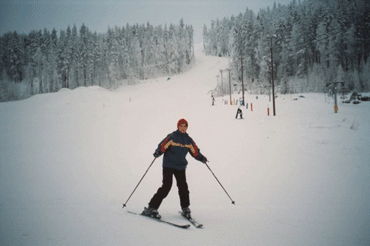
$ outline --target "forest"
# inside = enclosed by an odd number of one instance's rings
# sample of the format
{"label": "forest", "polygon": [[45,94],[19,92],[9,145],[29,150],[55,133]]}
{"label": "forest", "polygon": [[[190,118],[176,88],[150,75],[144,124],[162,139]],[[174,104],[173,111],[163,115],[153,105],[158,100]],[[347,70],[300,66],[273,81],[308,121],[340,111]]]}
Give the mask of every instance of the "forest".
{"label": "forest", "polygon": [[108,28],[107,33],[100,34],[91,32],[84,23],[79,29],[75,25],[59,32],[54,29],[50,32],[46,29],[33,31],[28,34],[19,34],[15,32],[6,33],[0,37],[0,102],[24,99],[36,94],[55,92],[63,88],[73,89],[82,86],[90,86],[95,85],[110,89],[114,89],[125,84],[134,84],[139,80],[181,73],[189,68],[194,60],[193,27],[185,24],[182,18],[178,25],[153,26],[149,23],[140,25],[138,24],[121,27]]}
{"label": "forest", "polygon": [[[289,5],[274,4],[272,8],[262,9],[256,14],[247,8],[245,12],[228,18],[213,20],[210,27],[204,26],[203,33],[203,44],[206,54],[230,58],[229,77],[226,71],[219,76],[220,85],[217,89],[221,95],[227,92],[230,87],[222,84],[230,79],[234,90],[241,90],[241,80],[249,93],[270,93],[273,80],[277,93],[324,92],[328,90],[327,85],[334,82],[343,82],[342,91],[370,92],[370,63],[368,59],[370,51],[370,0],[293,0]],[[55,92],[63,88],[73,89],[82,86],[96,85],[109,89],[114,89],[126,84],[134,84],[141,80],[163,76],[169,76],[183,72],[190,68],[195,59],[194,54],[194,30],[181,19],[178,25],[153,26],[149,23],[110,28],[104,33],[91,32],[85,24],[78,28],[74,25],[64,30],[34,30],[28,34],[13,32],[6,33],[0,37],[0,102],[24,99],[36,94]]]}
{"label": "forest", "polygon": [[[340,90],[361,92],[370,90],[370,64],[369,60],[370,46],[370,0],[293,0],[289,5],[274,4],[272,8],[262,9],[256,14],[247,8],[244,13],[221,20],[213,20],[210,27],[204,26],[203,33],[203,45],[207,54],[230,58],[230,75],[233,86],[240,88],[242,80],[246,90],[252,93],[266,93],[271,90],[271,84],[273,79],[276,92],[280,93],[317,92],[324,92],[328,90],[328,85],[334,82],[345,82]],[[227,92],[229,87],[220,85],[217,89],[220,95]],[[223,81],[228,83],[229,77],[228,73],[224,73]]]}

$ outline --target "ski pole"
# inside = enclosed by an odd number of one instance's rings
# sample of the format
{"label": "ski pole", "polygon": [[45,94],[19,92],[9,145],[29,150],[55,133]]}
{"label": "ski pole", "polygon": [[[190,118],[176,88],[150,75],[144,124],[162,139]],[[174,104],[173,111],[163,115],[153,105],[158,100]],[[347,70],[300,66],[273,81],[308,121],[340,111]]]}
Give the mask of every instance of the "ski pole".
{"label": "ski pole", "polygon": [[156,156],[144,174],[137,185],[136,186],[135,188],[125,203],[124,203],[122,208],[126,207],[127,202],[128,202],[133,194],[136,190],[139,185],[147,173],[150,168],[153,164],[156,159]]}
{"label": "ski pole", "polygon": [[207,167],[211,172],[220,185],[223,189],[229,198],[232,202],[232,204],[236,205],[235,204],[235,200],[234,202],[230,196],[221,183],[210,168],[206,162],[205,164]]}

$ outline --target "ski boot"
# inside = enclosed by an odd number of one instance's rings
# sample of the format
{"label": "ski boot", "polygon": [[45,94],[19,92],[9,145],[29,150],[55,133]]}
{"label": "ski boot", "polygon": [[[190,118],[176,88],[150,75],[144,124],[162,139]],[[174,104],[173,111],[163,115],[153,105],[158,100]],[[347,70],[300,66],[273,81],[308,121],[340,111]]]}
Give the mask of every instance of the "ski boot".
{"label": "ski boot", "polygon": [[182,215],[187,218],[190,219],[191,219],[191,211],[189,207],[185,207],[187,208],[182,208]]}
{"label": "ski boot", "polygon": [[147,208],[145,206],[143,213],[142,211],[142,215],[148,216],[156,219],[160,219],[161,217],[158,212],[157,209],[151,207]]}

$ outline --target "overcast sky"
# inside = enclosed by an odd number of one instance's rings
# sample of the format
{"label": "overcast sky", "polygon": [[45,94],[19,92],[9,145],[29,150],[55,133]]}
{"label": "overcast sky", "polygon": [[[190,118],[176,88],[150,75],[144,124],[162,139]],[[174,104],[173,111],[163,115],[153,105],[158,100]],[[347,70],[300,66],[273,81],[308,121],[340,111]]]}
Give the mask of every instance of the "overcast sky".
{"label": "overcast sky", "polygon": [[92,32],[104,33],[108,30],[108,26],[112,27],[116,26],[120,27],[124,26],[128,23],[131,25],[138,23],[143,24],[149,23],[154,26],[167,24],[168,27],[170,23],[178,25],[182,17],[186,25],[193,25],[195,32],[195,43],[201,42],[202,38],[202,32],[204,24],[210,27],[211,20],[222,19],[226,17],[236,16],[240,13],[244,13],[247,7],[257,13],[262,8],[272,7],[274,2],[284,4],[292,3],[292,0],[178,0],[0,0],[0,36],[9,31],[15,31],[28,34],[31,30],[42,30],[45,28],[51,31],[54,27],[58,32],[62,29],[66,30],[69,24],[72,28],[75,23],[79,31],[83,22]]}

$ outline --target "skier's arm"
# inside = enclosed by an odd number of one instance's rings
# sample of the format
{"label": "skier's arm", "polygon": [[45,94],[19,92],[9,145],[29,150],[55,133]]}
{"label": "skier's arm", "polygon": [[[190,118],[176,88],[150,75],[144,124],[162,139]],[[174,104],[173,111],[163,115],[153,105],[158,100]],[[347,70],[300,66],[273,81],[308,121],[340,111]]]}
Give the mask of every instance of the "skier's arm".
{"label": "skier's arm", "polygon": [[208,161],[206,157],[200,153],[200,149],[197,146],[194,141],[193,141],[191,145],[192,146],[189,150],[190,154],[197,160],[203,163],[206,163]]}
{"label": "skier's arm", "polygon": [[169,144],[170,135],[169,135],[159,143],[158,146],[153,155],[157,158],[161,156],[166,150],[169,147],[168,142]]}

